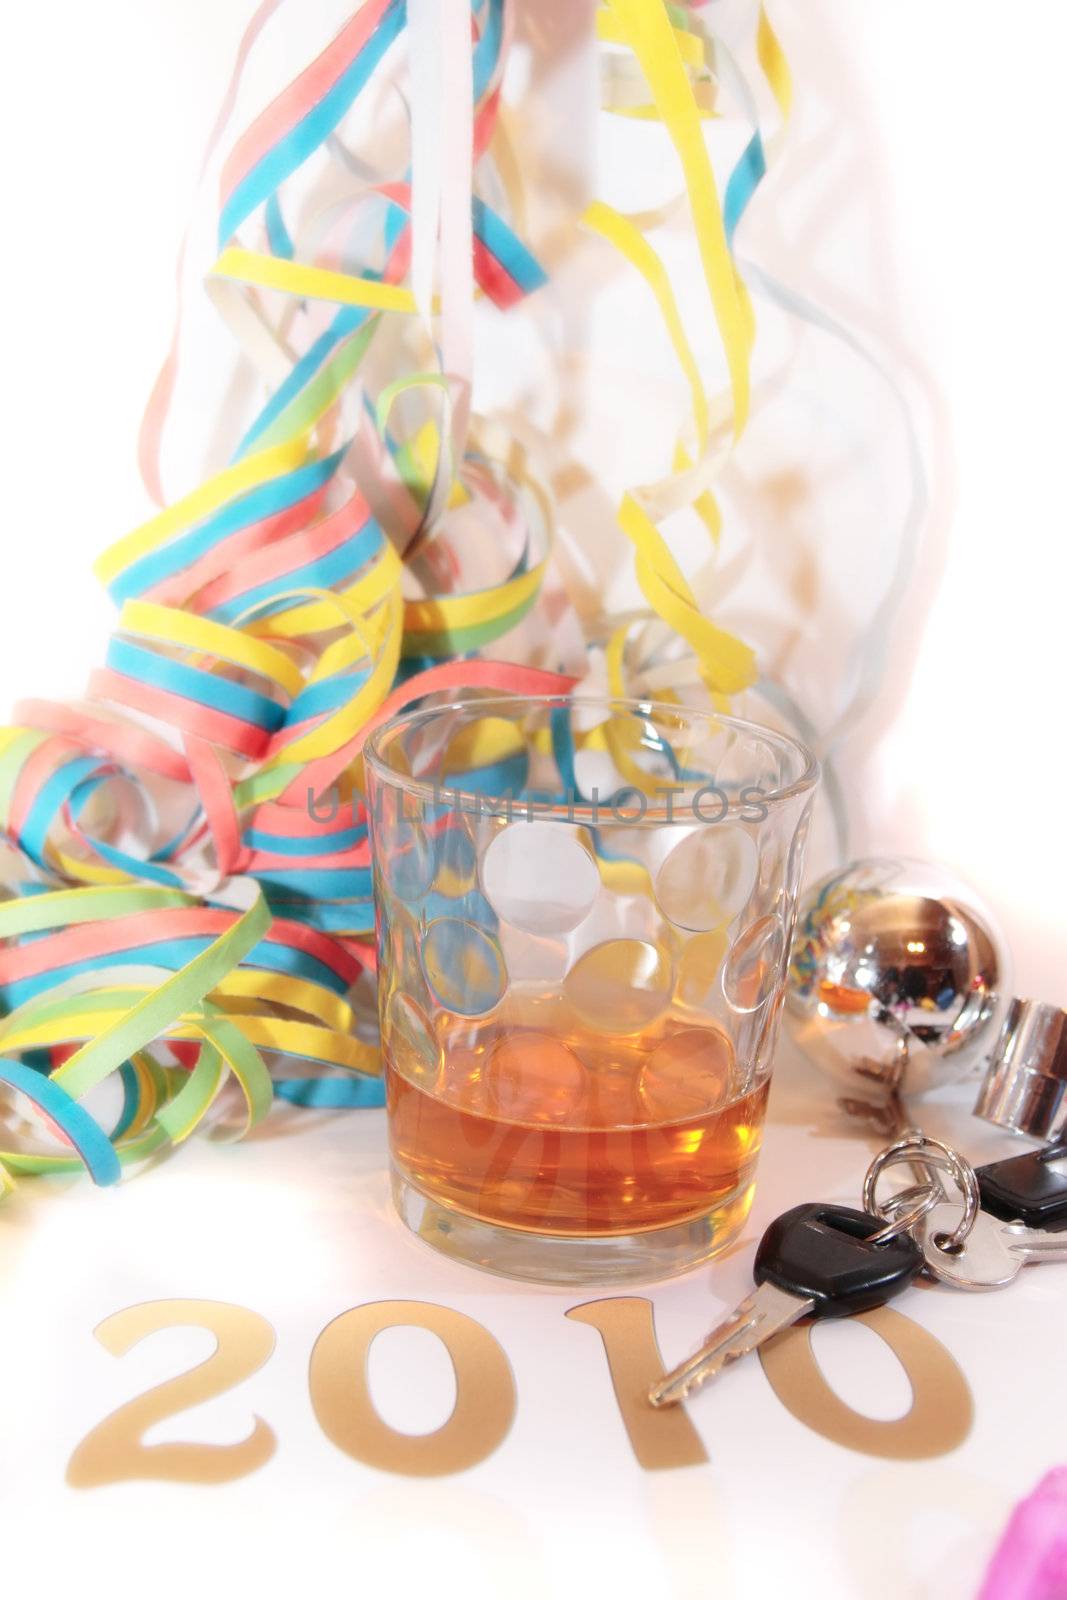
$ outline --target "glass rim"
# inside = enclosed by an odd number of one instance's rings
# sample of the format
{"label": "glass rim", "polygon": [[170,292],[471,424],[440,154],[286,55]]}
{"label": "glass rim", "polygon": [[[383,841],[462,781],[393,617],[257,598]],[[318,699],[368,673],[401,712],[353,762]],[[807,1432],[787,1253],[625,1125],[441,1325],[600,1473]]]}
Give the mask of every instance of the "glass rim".
{"label": "glass rim", "polygon": [[[483,812],[508,800],[507,794],[493,795],[406,775],[389,766],[383,749],[401,729],[426,724],[450,712],[483,711],[487,717],[502,711],[514,716],[518,709],[537,710],[562,706],[682,718],[698,724],[723,725],[786,749],[801,761],[802,771],[795,780],[769,791],[759,790],[759,804],[770,812],[814,789],[820,777],[820,764],[812,751],[799,738],[751,720],[700,708],[647,699],[561,693],[464,696],[417,710],[399,712],[372,730],[363,747],[364,760],[378,780],[428,804],[446,804],[462,812]],[[676,814],[672,804],[656,807],[648,806],[637,816],[618,815],[609,800],[556,802],[532,796],[528,799],[511,795],[516,811],[529,807],[529,820],[560,821],[582,825],[651,826],[692,825],[694,819],[707,824],[733,819],[753,808],[752,800],[730,801],[715,819]],[[702,793],[699,786],[678,784],[676,794]],[[633,785],[624,785],[615,795],[640,793]]]}

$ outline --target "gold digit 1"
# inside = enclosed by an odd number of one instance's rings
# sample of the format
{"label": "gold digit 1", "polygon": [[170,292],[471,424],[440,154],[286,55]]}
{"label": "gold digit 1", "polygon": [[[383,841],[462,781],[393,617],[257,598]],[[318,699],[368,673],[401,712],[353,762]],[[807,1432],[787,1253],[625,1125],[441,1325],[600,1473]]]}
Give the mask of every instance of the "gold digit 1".
{"label": "gold digit 1", "polygon": [[968,1435],[973,1421],[973,1400],[966,1379],[951,1355],[933,1335],[904,1315],[886,1306],[854,1317],[880,1336],[899,1359],[912,1387],[913,1405],[903,1418],[883,1422],[863,1415],[846,1404],[830,1387],[819,1366],[811,1345],[812,1326],[792,1327],[758,1348],[762,1365],[776,1395],[792,1414],[824,1437],[853,1450],[880,1457],[916,1460],[940,1456],[956,1448]]}
{"label": "gold digit 1", "polygon": [[108,1416],[76,1446],[67,1468],[67,1482],[81,1489],[125,1480],[152,1479],[197,1483],[223,1483],[251,1473],[268,1460],[277,1446],[274,1431],[257,1415],[249,1437],[234,1445],[177,1442],[145,1446],[141,1439],[149,1427],[186,1409],[220,1395],[261,1368],[275,1347],[274,1331],[263,1317],[243,1307],[220,1302],[176,1299],[156,1301],[133,1306],[110,1316],[95,1329],[95,1336],[114,1356],[121,1356],[149,1334],[176,1326],[206,1327],[216,1338],[216,1349],[204,1362],[135,1398]]}
{"label": "gold digit 1", "polygon": [[[336,1318],[321,1333],[313,1349],[309,1369],[310,1398],[317,1419],[327,1437],[345,1453],[371,1467],[411,1476],[438,1476],[463,1471],[488,1457],[499,1446],[512,1424],[516,1402],[515,1386],[507,1357],[497,1340],[477,1321],[455,1310],[418,1301],[385,1301],[358,1306]],[[439,1337],[452,1361],[457,1397],[450,1417],[439,1429],[424,1435],[403,1434],[385,1423],[373,1405],[367,1381],[366,1364],[370,1345],[378,1333],[395,1326],[421,1327]]]}
{"label": "gold digit 1", "polygon": [[651,1303],[648,1299],[627,1297],[598,1300],[567,1310],[567,1317],[594,1327],[601,1335],[621,1416],[638,1463],[648,1471],[696,1464],[708,1461],[707,1452],[683,1406],[655,1409],[648,1402],[648,1390],[665,1372],[656,1341]]}

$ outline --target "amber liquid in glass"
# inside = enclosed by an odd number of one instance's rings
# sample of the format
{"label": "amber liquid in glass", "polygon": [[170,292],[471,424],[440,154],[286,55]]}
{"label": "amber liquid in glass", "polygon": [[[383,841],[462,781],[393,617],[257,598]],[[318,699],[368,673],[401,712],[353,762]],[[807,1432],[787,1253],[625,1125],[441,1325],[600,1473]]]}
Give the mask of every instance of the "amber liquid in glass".
{"label": "amber liquid in glass", "polygon": [[447,1014],[438,1021],[438,1065],[428,1065],[425,1051],[408,1051],[401,1034],[391,1034],[384,1052],[393,1161],[406,1179],[438,1204],[500,1226],[564,1236],[621,1235],[668,1227],[722,1208],[725,1220],[741,1222],[748,1209],[769,1084],[746,1085],[725,1034],[710,1018],[668,1013],[646,1029],[616,1035],[587,1023],[561,997],[514,988],[499,1012],[480,1020]]}

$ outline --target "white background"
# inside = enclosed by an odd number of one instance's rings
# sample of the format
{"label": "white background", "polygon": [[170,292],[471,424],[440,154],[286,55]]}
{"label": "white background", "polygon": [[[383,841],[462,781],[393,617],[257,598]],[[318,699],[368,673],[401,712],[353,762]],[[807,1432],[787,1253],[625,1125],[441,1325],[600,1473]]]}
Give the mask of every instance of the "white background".
{"label": "white background", "polygon": [[[795,144],[745,226],[744,249],[845,319],[887,355],[912,399],[928,452],[933,495],[926,537],[883,698],[844,757],[857,845],[929,855],[965,873],[994,905],[1013,946],[1019,992],[1064,1001],[1061,906],[1067,882],[1060,816],[1065,556],[1061,374],[1064,354],[1060,65],[1067,36],[1062,8],[1033,0],[1010,13],[981,0],[781,0],[772,8],[799,84]],[[194,199],[201,152],[247,12],[244,0],[59,0],[9,16],[0,68],[4,171],[6,602],[1,647],[3,697],[75,693],[103,651],[111,612],[89,571],[94,555],[149,512],[133,460],[138,418],[171,330],[174,257]],[[741,1374],[756,1442],[766,1424],[772,1510],[762,1524],[732,1479],[716,1488],[732,1554],[720,1564],[692,1488],[637,1483],[617,1426],[604,1436],[608,1467],[591,1451],[568,1515],[545,1489],[524,1497],[517,1439],[499,1481],[503,1521],[537,1540],[539,1507],[564,1518],[545,1552],[550,1593],[580,1593],[610,1577],[617,1593],[784,1593],[790,1552],[773,1553],[776,1515],[810,1554],[803,1528],[822,1528],[826,1584],[792,1574],[795,1593],[968,1594],[999,1517],[1057,1451],[1017,1437],[1004,1456],[989,1420],[956,1479],[936,1464],[889,1485],[882,1534],[901,1503],[941,1489],[957,1507],[981,1504],[979,1539],[933,1521],[914,1558],[861,1581],[846,1521],[879,1507],[877,1465],[860,1462],[847,1492],[825,1446],[805,1459],[797,1425],[772,1433],[772,1401],[758,1374]],[[268,1573],[264,1543],[278,1541],[288,1578],[300,1570],[299,1526],[319,1545],[306,1570],[345,1588],[362,1583],[361,1542],[345,1543],[349,1502],[323,1451],[249,1481],[233,1524],[220,1491],[135,1491],[109,1516],[106,1490],[81,1502],[59,1488],[63,1461],[79,1433],[137,1386],[86,1341],[97,1316],[153,1294],[220,1293],[284,1321],[288,1301],[248,1268],[233,1230],[234,1287],[221,1269],[150,1283],[136,1265],[66,1301],[53,1280],[49,1344],[24,1348],[44,1302],[28,1298],[49,1264],[62,1278],[66,1229],[87,1240],[100,1213],[68,1197],[38,1241],[21,1239],[29,1277],[8,1280],[4,1337],[32,1363],[19,1408],[27,1428],[48,1360],[74,1359],[86,1385],[74,1430],[60,1408],[47,1425],[67,1443],[33,1455],[20,1492],[31,1538],[19,1557],[39,1572],[54,1559],[73,1580],[77,1546],[48,1549],[43,1512],[53,1484],[95,1564],[120,1568],[127,1536],[148,1580],[180,1518],[203,1519],[205,1560]],[[510,1309],[499,1332],[513,1358],[530,1302],[514,1292],[437,1279],[421,1258],[395,1281],[379,1260],[368,1281],[316,1293],[301,1340],[358,1298],[420,1292],[473,1310],[496,1299]],[[363,1472],[360,1492],[388,1499],[372,1548],[378,1571],[393,1529],[397,1567],[389,1592],[407,1594],[403,1572],[428,1585],[435,1563],[405,1546],[406,1486],[370,1486]],[[168,471],[172,491],[191,486],[223,359],[211,351],[184,396],[187,435]],[[544,1298],[571,1405],[605,1377],[557,1296]],[[863,572],[863,540],[882,536],[883,506],[874,495],[823,532]],[[228,1161],[257,1163],[264,1195],[300,1198],[293,1164],[280,1191],[263,1156],[198,1154],[200,1172],[217,1163],[220,1203],[235,1204],[239,1186],[221,1176]],[[780,1510],[792,1451],[835,1485],[823,1527],[809,1480],[794,1512]],[[327,35],[337,9],[306,4],[284,56],[294,71]],[[978,1361],[984,1304],[942,1309],[952,1350]],[[580,1537],[584,1493],[594,1545],[608,1539],[616,1505],[622,1555],[599,1568],[590,1549],[568,1569],[565,1542]],[[157,1247],[131,1190],[101,1237]],[[287,1359],[276,1386],[299,1434],[309,1429],[299,1361]],[[708,1311],[696,1292],[663,1347],[680,1354]],[[773,447],[755,426],[744,470],[756,484]],[[821,403],[849,411],[850,391],[831,361]],[[543,1412],[533,1460],[544,1484],[554,1471]],[[456,1525],[493,1524],[468,1498],[453,1489]],[[1020,1331],[1025,1303],[1052,1312],[1048,1288],[1014,1290]],[[626,324],[637,348],[645,336],[646,308],[637,296]],[[328,1510],[311,1513],[316,1464],[329,1481]],[[734,1471],[759,1475],[761,1451],[735,1449]],[[776,206],[795,219],[809,209],[805,228],[775,232]],[[472,1593],[497,1593],[490,1557]],[[840,1193],[847,1194],[856,1154],[839,1160]],[[8,1428],[4,1475],[21,1472]],[[692,1559],[664,1550],[692,1535]],[[675,1492],[689,1519],[669,1522]],[[669,1318],[678,1289],[656,1296]],[[540,1384],[540,1407],[553,1407],[552,1385]],[[789,1083],[819,1092],[797,1069]],[[232,1438],[246,1415],[234,1400]],[[1042,1393],[1030,1384],[1035,1427]],[[436,1514],[452,1516],[442,1488]],[[480,1481],[497,1492],[491,1464]]]}

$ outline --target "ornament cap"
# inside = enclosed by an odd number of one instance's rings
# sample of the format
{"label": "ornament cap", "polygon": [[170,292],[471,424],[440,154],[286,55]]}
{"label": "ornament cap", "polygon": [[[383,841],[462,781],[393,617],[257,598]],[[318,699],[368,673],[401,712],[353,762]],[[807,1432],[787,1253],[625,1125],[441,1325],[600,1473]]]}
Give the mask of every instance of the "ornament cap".
{"label": "ornament cap", "polygon": [[976,1105],[974,1114],[1001,1127],[1042,1140],[1049,1140],[1067,1129],[1067,1009],[1021,997],[1011,1001],[992,1052]]}

